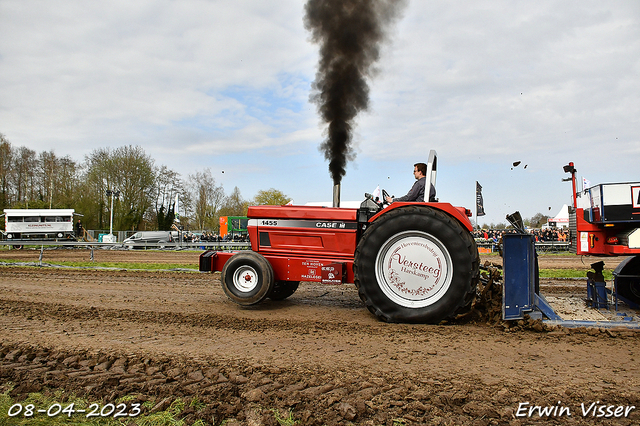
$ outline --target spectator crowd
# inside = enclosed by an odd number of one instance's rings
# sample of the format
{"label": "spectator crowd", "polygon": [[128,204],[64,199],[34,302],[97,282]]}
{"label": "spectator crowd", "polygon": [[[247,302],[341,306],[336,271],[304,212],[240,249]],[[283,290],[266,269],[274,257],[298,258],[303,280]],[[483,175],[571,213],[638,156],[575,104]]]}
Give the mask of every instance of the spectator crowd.
{"label": "spectator crowd", "polygon": [[[530,229],[529,231],[534,237],[536,242],[565,242],[569,241],[569,234],[568,230],[561,228],[547,228],[543,229]],[[481,242],[488,242],[492,241],[497,243],[505,233],[512,233],[516,230],[508,229],[482,229],[474,231],[474,238]]]}
{"label": "spectator crowd", "polygon": [[195,234],[189,233],[189,237],[185,237],[185,241],[186,240],[190,242],[248,242],[249,240],[248,234],[227,234],[223,237],[220,236],[211,232],[205,232],[201,234]]}

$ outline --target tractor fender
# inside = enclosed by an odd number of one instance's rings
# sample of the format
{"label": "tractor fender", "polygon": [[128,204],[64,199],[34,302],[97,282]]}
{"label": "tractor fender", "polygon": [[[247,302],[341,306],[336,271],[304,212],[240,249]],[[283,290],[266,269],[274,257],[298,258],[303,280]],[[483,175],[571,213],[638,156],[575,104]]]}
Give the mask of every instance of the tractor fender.
{"label": "tractor fender", "polygon": [[470,232],[473,232],[473,227],[467,215],[468,210],[463,207],[455,207],[449,203],[433,202],[428,203],[420,202],[394,202],[370,218],[369,223],[373,222],[381,216],[395,209],[410,206],[426,206],[442,212],[450,216],[456,220]]}

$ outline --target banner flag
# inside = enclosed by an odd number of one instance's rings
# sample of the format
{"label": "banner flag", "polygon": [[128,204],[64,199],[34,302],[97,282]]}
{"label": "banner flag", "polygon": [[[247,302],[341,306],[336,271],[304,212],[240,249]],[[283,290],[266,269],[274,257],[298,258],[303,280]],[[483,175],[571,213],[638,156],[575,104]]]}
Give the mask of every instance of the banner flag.
{"label": "banner flag", "polygon": [[379,199],[380,199],[381,195],[381,192],[379,184],[374,191],[373,190],[372,196],[374,200]]}
{"label": "banner flag", "polygon": [[476,215],[477,217],[486,215],[485,214],[483,203],[482,188],[482,187],[476,180]]}

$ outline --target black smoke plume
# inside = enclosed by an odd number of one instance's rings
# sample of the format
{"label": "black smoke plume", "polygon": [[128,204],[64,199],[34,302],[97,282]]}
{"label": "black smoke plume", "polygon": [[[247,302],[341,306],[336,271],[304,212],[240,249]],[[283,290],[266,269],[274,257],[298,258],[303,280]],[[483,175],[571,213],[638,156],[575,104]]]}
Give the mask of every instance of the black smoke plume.
{"label": "black smoke plume", "polygon": [[315,103],[324,122],[328,124],[326,140],[319,146],[329,163],[329,169],[335,185],[339,184],[346,173],[346,163],[355,158],[355,153],[351,145],[354,120],[359,112],[369,107],[369,92],[368,81],[377,73],[374,65],[379,58],[381,45],[385,40],[389,26],[399,15],[405,0],[308,0],[305,9],[306,14],[304,20],[306,29],[311,32],[312,40],[320,46],[320,56],[316,78],[312,85],[311,101]]}

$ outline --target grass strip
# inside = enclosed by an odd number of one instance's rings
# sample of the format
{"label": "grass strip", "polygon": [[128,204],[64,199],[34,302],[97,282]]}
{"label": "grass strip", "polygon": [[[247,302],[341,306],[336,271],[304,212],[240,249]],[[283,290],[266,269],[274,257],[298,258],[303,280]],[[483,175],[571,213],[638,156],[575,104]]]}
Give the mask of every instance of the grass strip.
{"label": "grass strip", "polygon": [[[588,269],[540,269],[539,274],[541,278],[587,278],[587,273]],[[609,270],[604,270],[603,274],[605,281],[613,280],[613,271]]]}
{"label": "grass strip", "polygon": [[[79,262],[65,261],[49,262],[43,261],[43,263],[52,264],[73,268],[101,268],[124,269],[147,270],[191,270],[197,273],[199,266],[196,262],[192,263],[142,263],[120,262]],[[587,269],[540,269],[540,278],[586,278]],[[13,259],[4,259],[0,258],[0,267],[2,264],[25,263],[37,263],[37,261],[24,262]],[[605,280],[608,281],[613,279],[612,271],[604,269],[603,273]]]}
{"label": "grass strip", "polygon": [[[187,269],[197,271],[199,267],[197,263],[142,263],[120,262],[78,262],[64,261],[48,262],[43,259],[43,263],[73,268],[102,268],[125,269],[150,270],[160,270]],[[36,261],[30,261],[26,262],[21,260],[11,259],[0,259],[0,264],[27,263],[39,263]]]}

